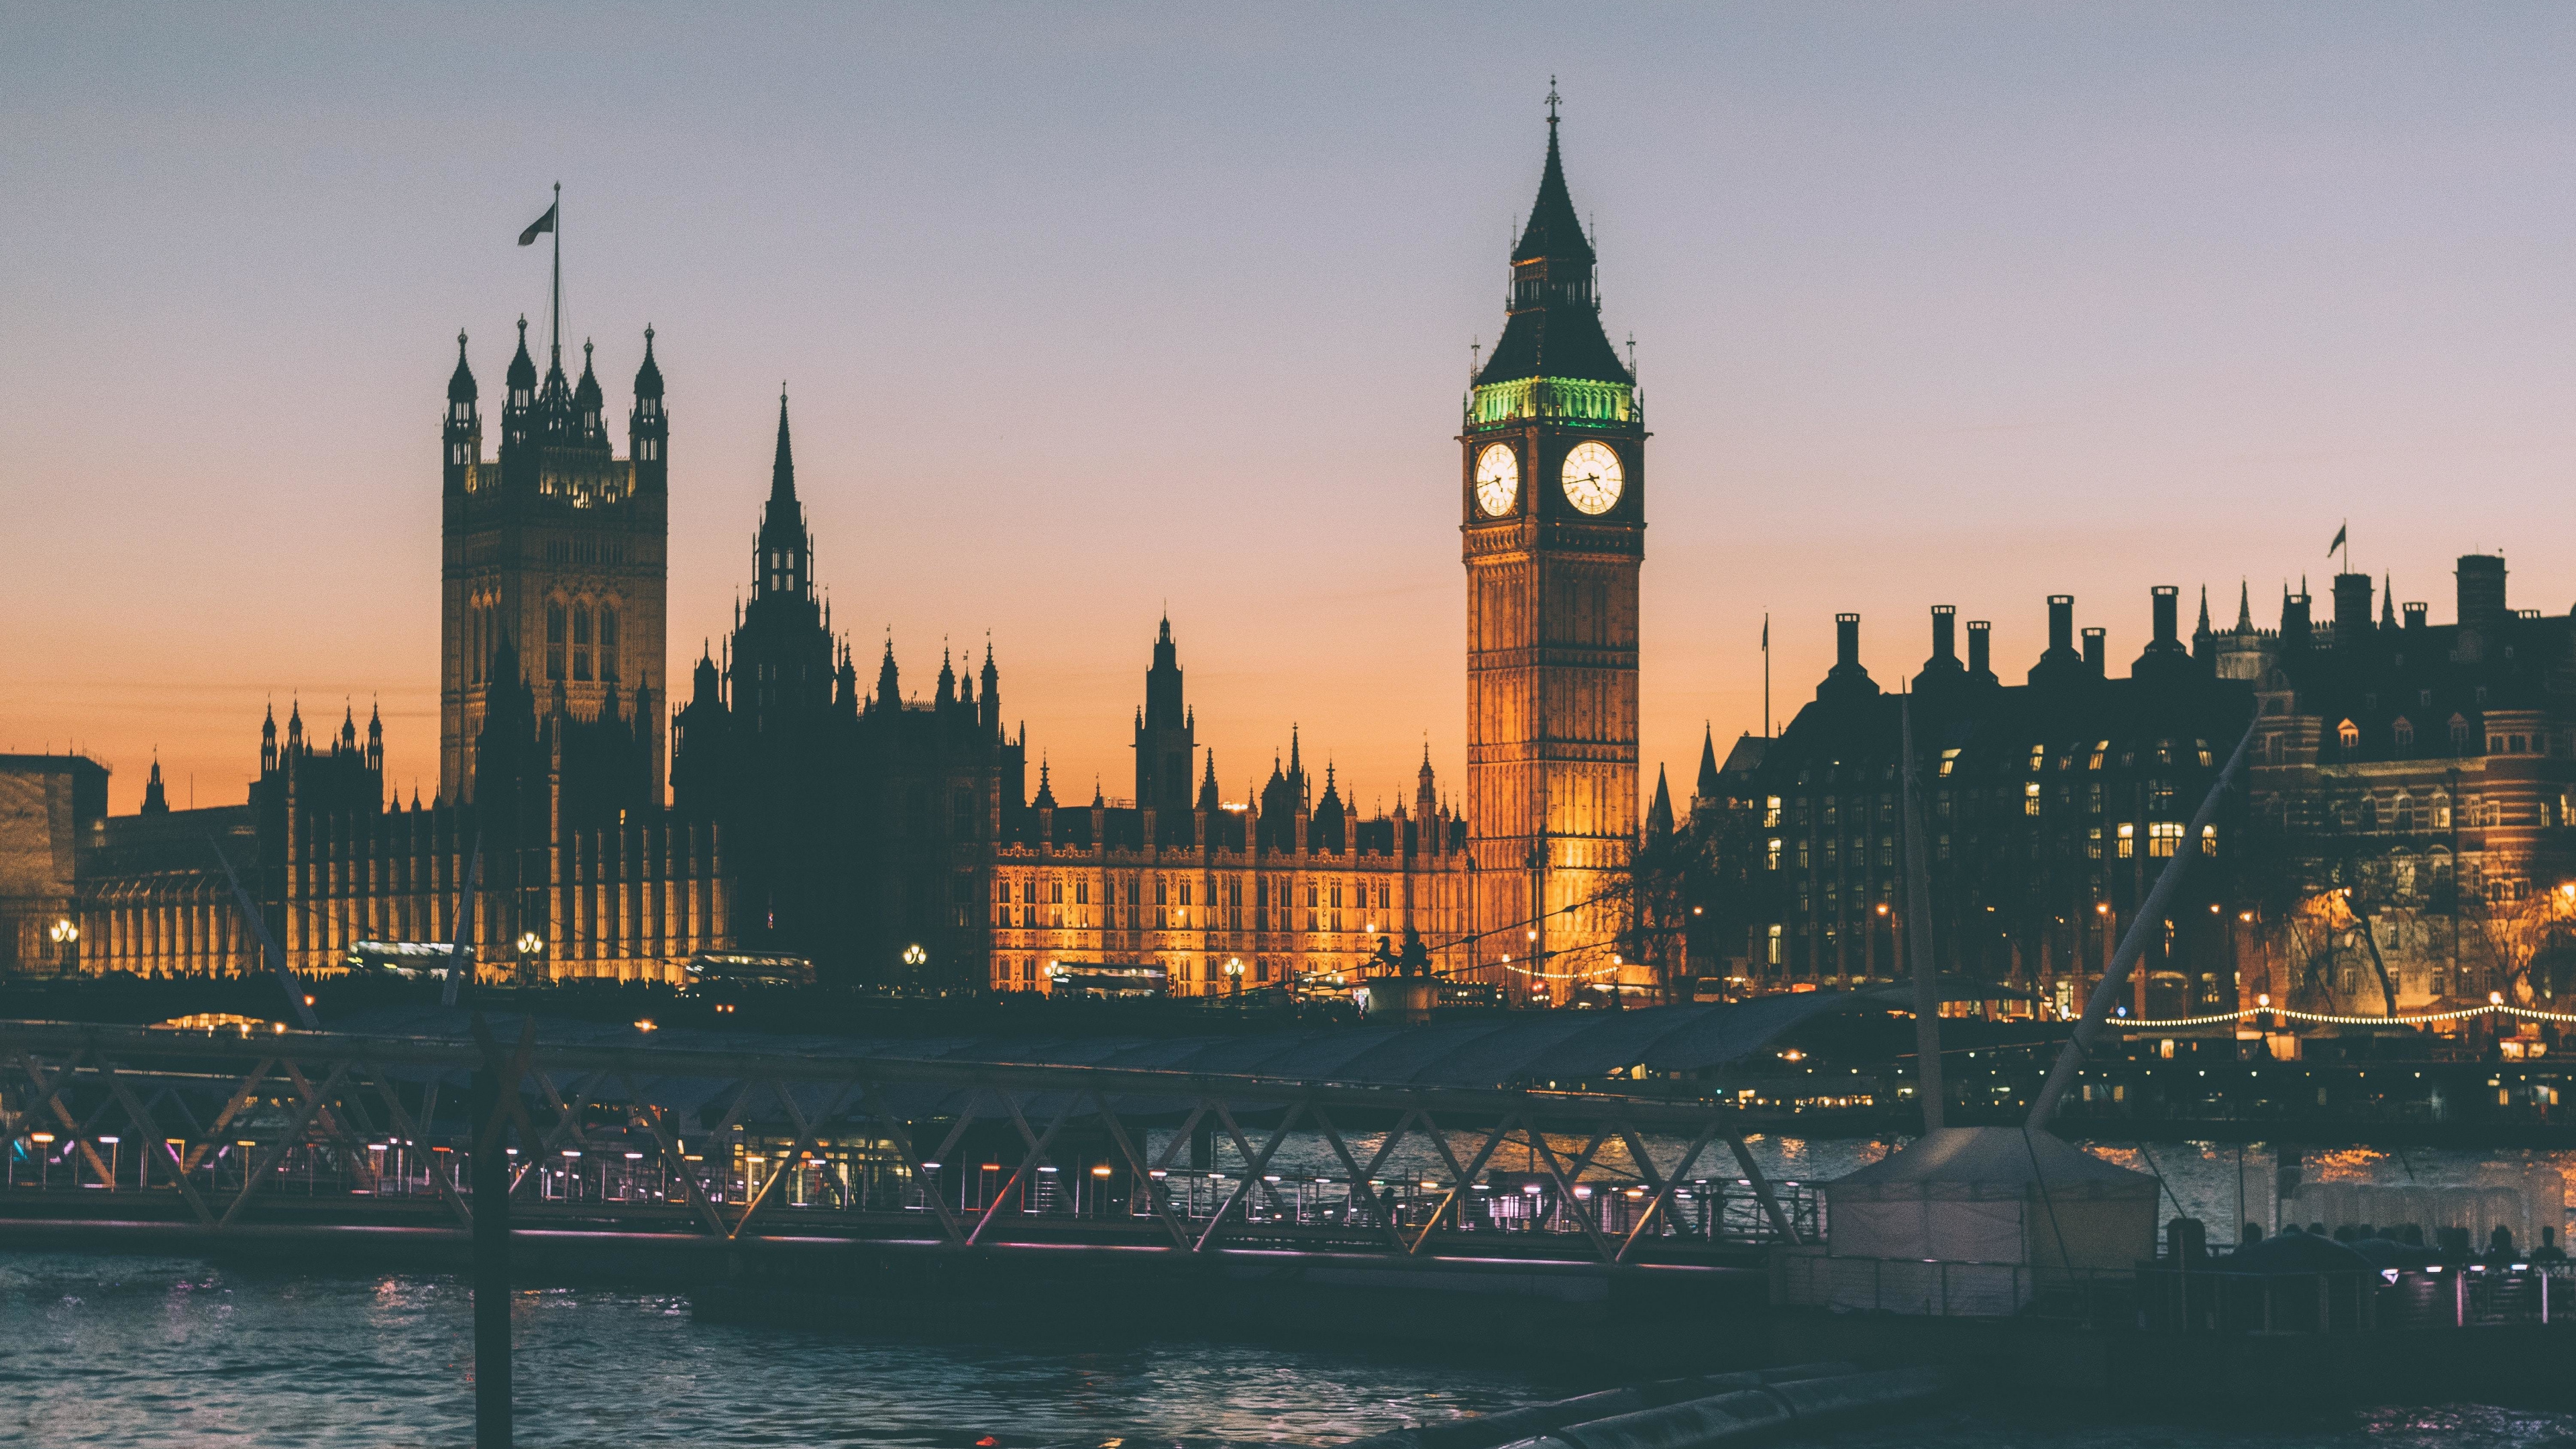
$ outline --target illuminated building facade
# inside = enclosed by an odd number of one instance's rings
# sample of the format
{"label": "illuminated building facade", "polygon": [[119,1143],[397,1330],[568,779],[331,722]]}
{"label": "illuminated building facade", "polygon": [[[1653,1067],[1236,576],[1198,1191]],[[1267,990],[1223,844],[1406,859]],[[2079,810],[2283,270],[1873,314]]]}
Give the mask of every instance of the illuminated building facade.
{"label": "illuminated building facade", "polygon": [[1490,928],[1525,922],[1521,945],[1554,1000],[1569,1000],[1585,987],[1644,979],[1636,963],[1621,964],[1617,948],[1626,925],[1623,884],[1638,834],[1638,603],[1644,527],[1644,423],[1634,375],[1609,343],[1600,320],[1593,248],[1573,207],[1564,177],[1552,95],[1548,150],[1537,200],[1513,254],[1506,329],[1473,377],[1462,428],[1460,494],[1468,628],[1467,815],[1476,867],[1476,918]]}

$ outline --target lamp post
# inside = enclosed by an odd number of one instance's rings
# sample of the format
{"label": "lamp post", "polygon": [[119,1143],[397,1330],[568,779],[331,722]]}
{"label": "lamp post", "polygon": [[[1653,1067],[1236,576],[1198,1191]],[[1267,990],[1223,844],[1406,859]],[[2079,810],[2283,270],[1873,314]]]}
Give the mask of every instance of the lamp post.
{"label": "lamp post", "polygon": [[1244,967],[1239,957],[1229,958],[1224,969],[1230,981],[1230,993],[1239,1003]]}
{"label": "lamp post", "polygon": [[522,985],[533,984],[532,974],[537,968],[534,964],[545,948],[545,939],[532,931],[523,931],[514,942],[519,960],[519,978]]}
{"label": "lamp post", "polygon": [[927,953],[917,942],[906,947],[900,959],[907,968],[907,975],[913,985],[917,987],[920,983],[921,969],[928,959]]}
{"label": "lamp post", "polygon": [[48,931],[48,936],[55,946],[57,971],[61,974],[68,974],[75,965],[77,943],[80,933],[78,925],[68,917],[57,918]]}

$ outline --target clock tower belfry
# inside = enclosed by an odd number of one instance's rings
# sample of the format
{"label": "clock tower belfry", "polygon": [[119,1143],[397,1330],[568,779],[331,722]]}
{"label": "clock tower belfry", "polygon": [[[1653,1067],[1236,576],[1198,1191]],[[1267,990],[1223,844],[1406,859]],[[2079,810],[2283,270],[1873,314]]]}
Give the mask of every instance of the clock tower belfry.
{"label": "clock tower belfry", "polygon": [[1633,375],[1609,342],[1600,321],[1593,248],[1572,205],[1563,174],[1552,90],[1546,160],[1536,203],[1513,253],[1506,328],[1471,383],[1462,434],[1462,539],[1468,589],[1468,796],[1480,973],[1525,1002],[1539,986],[1557,1003],[1638,973],[1621,965],[1622,889],[1637,835],[1639,574],[1643,551],[1643,444],[1647,436]]}

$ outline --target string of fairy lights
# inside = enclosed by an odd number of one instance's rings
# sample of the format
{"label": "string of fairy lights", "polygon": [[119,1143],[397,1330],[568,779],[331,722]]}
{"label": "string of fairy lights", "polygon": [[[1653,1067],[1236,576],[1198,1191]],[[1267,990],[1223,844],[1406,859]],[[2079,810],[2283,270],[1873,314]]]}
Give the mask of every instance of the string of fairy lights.
{"label": "string of fairy lights", "polygon": [[2402,1015],[2372,1016],[2309,1012],[2269,1005],[2267,996],[2256,1006],[2235,1011],[2166,1019],[2115,1017],[2107,1024],[2129,1030],[2175,1030],[2242,1021],[2248,1017],[2269,1016],[2289,1021],[2344,1026],[2394,1025],[2419,1026],[2454,1022],[2491,1014],[2559,1024],[2576,1023],[2576,1013],[2563,1013],[2508,1004],[2496,992],[2486,1004],[2437,1012]]}

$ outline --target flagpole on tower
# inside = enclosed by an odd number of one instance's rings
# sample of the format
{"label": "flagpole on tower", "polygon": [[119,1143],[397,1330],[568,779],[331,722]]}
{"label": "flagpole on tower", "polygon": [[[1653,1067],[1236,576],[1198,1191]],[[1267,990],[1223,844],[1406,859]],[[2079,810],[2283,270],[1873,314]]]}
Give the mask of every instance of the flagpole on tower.
{"label": "flagpole on tower", "polygon": [[1763,713],[1767,739],[1777,734],[1771,711],[1771,679],[1769,643],[1769,621],[1767,611],[1763,623],[1761,641],[1764,681],[1764,706]]}
{"label": "flagpole on tower", "polygon": [[550,299],[551,322],[550,327],[550,343],[554,361],[560,362],[560,181],[554,184],[554,202],[550,214],[554,223],[550,229],[553,235],[553,272]]}

